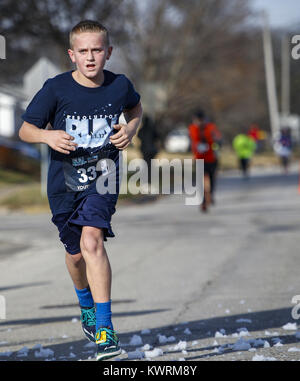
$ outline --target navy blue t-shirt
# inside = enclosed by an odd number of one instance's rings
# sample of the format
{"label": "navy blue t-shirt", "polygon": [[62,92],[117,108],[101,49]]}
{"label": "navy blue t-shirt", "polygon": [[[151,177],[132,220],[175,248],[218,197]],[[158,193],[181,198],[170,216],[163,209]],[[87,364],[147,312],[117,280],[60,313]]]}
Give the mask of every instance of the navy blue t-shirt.
{"label": "navy blue t-shirt", "polygon": [[[101,86],[94,88],[87,87],[80,84],[73,78],[72,71],[68,71],[46,81],[40,91],[35,95],[22,117],[24,121],[43,129],[50,123],[54,130],[63,130],[75,137],[73,141],[78,144],[77,148],[69,154],[64,154],[54,150],[50,146],[50,161],[48,175],[47,193],[51,210],[53,214],[65,213],[74,210],[74,205],[88,194],[97,193],[95,182],[98,175],[95,164],[99,159],[105,157],[116,157],[119,151],[114,145],[110,143],[109,137],[118,131],[113,129],[114,125],[118,123],[120,115],[124,109],[131,109],[139,103],[140,97],[129,80],[125,75],[117,74],[104,70],[104,81]],[[116,201],[117,196],[112,200]]]}

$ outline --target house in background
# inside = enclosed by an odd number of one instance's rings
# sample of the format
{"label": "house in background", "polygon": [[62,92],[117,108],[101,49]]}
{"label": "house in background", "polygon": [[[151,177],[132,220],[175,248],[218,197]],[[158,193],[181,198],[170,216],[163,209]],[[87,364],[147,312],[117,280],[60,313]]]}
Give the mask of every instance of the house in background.
{"label": "house in background", "polygon": [[26,99],[23,92],[21,88],[15,88],[11,86],[1,86],[0,89],[0,137],[12,138],[16,135],[19,128],[21,124],[21,117],[23,110],[23,103]]}
{"label": "house in background", "polygon": [[23,85],[19,87],[4,84],[0,86],[0,137],[9,138],[15,140],[18,136],[18,131],[21,126],[22,122],[21,116],[34,95],[43,85],[48,78],[53,77],[61,72],[61,70],[46,58],[42,57],[26,72],[23,78]]}
{"label": "house in background", "polygon": [[15,86],[4,84],[0,84],[0,167],[7,169],[14,169],[32,173],[32,167],[25,165],[25,161],[20,159],[25,157],[37,160],[41,160],[41,151],[39,145],[28,144],[19,140],[18,132],[23,122],[21,117],[32,98],[43,85],[46,80],[57,75],[61,70],[46,58],[40,58],[32,68],[24,74],[22,86]]}

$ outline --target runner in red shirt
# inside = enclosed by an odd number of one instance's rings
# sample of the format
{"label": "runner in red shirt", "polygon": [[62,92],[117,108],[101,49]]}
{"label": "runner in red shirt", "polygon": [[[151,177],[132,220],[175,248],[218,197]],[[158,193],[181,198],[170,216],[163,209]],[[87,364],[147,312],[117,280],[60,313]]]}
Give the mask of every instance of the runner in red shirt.
{"label": "runner in red shirt", "polygon": [[197,111],[193,117],[192,123],[189,127],[189,133],[191,141],[191,148],[195,159],[204,159],[204,199],[201,207],[202,211],[207,211],[208,206],[214,203],[214,196],[216,177],[216,172],[218,164],[218,153],[221,142],[221,134],[217,127],[214,123],[207,122],[203,111]]}

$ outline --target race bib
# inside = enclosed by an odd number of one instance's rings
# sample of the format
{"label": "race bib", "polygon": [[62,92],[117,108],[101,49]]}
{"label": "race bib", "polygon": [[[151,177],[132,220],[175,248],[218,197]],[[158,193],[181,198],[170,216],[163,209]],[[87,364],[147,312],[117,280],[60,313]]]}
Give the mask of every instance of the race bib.
{"label": "race bib", "polygon": [[112,159],[116,162],[118,152],[115,151],[115,154],[113,156],[107,151],[99,151],[99,152],[91,154],[88,153],[78,157],[73,158],[66,157],[63,162],[63,168],[65,180],[65,184],[68,192],[73,191],[79,192],[87,189],[96,181],[99,176],[104,176],[108,174],[108,164],[107,159]]}
{"label": "race bib", "polygon": [[197,151],[200,153],[204,153],[208,151],[209,149],[209,145],[205,143],[199,143],[197,146]]}

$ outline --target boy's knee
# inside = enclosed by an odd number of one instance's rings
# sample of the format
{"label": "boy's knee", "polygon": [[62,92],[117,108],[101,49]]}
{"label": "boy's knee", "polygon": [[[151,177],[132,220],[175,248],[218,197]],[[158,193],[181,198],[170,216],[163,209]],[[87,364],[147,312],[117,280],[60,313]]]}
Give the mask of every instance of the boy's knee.
{"label": "boy's knee", "polygon": [[104,248],[104,237],[103,230],[98,228],[90,227],[83,227],[81,236],[80,245],[83,253],[89,254],[93,254],[102,253]]}
{"label": "boy's knee", "polygon": [[83,256],[82,255],[80,251],[78,254],[71,254],[67,252],[66,253],[66,262],[69,263],[71,262],[74,266],[79,266],[84,260]]}

